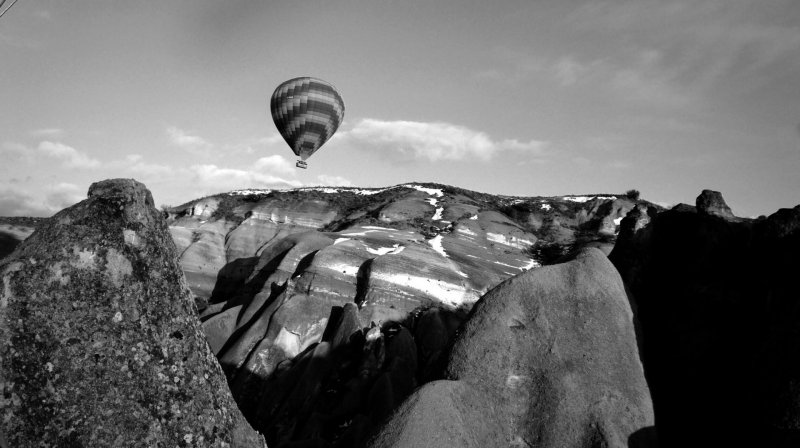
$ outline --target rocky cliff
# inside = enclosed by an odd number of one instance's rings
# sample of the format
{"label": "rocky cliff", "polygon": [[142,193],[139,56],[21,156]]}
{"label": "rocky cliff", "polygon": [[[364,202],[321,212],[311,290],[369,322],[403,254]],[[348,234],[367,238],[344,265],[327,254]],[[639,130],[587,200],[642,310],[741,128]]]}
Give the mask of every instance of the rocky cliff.
{"label": "rocky cliff", "polygon": [[663,214],[640,207],[623,220],[619,240],[610,257],[628,286],[640,323],[643,359],[653,398],[662,446],[800,446],[800,297],[796,280],[800,267],[797,254],[800,250],[800,206],[782,210],[757,220],[735,218],[718,192],[706,190],[697,199],[695,206],[681,204]]}
{"label": "rocky cliff", "polygon": [[110,180],[91,185],[88,198],[39,224],[38,229],[0,264],[0,375],[2,426],[0,445],[5,447],[76,446],[94,447],[125,446],[263,446],[262,438],[247,425],[230,394],[222,371],[206,342],[197,318],[197,312],[177,261],[177,253],[163,217],[154,207],[151,195],[143,185],[131,180]]}
{"label": "rocky cliff", "polygon": [[311,188],[282,191],[244,190],[193,201],[171,210],[171,231],[180,252],[180,262],[201,308],[204,328],[230,379],[255,373],[268,376],[282,360],[291,358],[321,339],[331,307],[357,302],[359,319],[364,324],[405,320],[414,310],[441,307],[468,310],[478,298],[503,280],[564,255],[575,247],[589,243],[611,250],[619,221],[636,204],[623,196],[572,196],[552,198],[524,198],[495,196],[434,184],[407,184],[383,189]]}

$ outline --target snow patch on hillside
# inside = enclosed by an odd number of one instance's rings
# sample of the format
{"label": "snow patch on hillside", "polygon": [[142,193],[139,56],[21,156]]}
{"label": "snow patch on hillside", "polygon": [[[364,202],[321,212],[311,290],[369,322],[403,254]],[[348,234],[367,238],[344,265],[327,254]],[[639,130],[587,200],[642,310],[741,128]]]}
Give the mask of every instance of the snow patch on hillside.
{"label": "snow patch on hillside", "polygon": [[437,235],[437,236],[429,240],[428,241],[428,242],[436,252],[440,253],[443,257],[448,258],[450,257],[446,254],[446,253],[442,245],[442,235]]}
{"label": "snow patch on hillside", "polygon": [[428,188],[413,184],[409,184],[404,186],[415,189],[426,193],[432,196],[441,197],[444,195],[443,191],[440,189]]}
{"label": "snow patch on hillside", "polygon": [[613,200],[618,199],[614,196],[566,196],[562,198],[564,200],[579,203],[584,203],[594,199],[603,200]]}
{"label": "snow patch on hillside", "polygon": [[380,256],[388,254],[398,254],[404,250],[406,246],[402,246],[398,243],[393,245],[392,247],[382,247],[375,249],[368,247],[366,249],[369,253]]}
{"label": "snow patch on hillside", "polygon": [[467,303],[472,303],[478,300],[479,296],[476,292],[461,285],[419,276],[411,276],[403,273],[373,272],[372,279],[397,285],[401,288],[411,288],[425,293],[448,305],[457,306]]}
{"label": "snow patch on hillside", "polygon": [[504,234],[499,234],[495,233],[487,232],[486,236],[488,240],[497,243],[513,247],[520,249],[524,249],[533,244],[533,242],[531,241],[513,236],[508,236]]}

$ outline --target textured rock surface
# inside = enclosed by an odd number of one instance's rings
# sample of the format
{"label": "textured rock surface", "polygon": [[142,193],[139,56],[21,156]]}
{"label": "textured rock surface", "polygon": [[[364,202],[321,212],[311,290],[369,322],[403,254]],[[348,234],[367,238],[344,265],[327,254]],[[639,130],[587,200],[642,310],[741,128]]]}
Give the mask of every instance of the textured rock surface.
{"label": "textured rock surface", "polygon": [[321,337],[331,307],[355,301],[359,306],[359,320],[364,324],[405,320],[415,309],[441,306],[469,308],[488,289],[511,276],[539,265],[537,257],[538,233],[559,252],[581,240],[601,239],[600,245],[612,243],[619,219],[635,204],[625,199],[614,197],[518,198],[497,197],[438,185],[409,184],[380,190],[314,188],[275,192],[239,192],[193,201],[175,209],[170,230],[181,252],[181,261],[191,288],[198,299],[209,340],[231,379],[266,376],[283,360],[295,356]]}
{"label": "textured rock surface", "polygon": [[[619,274],[598,249],[585,249],[575,260],[562,264],[544,267],[516,276],[493,289],[478,302],[460,332],[451,351],[446,371],[451,382],[430,383],[416,392],[383,427],[371,444],[376,447],[494,446],[577,447],[614,447],[649,446],[641,440],[641,434],[652,432],[653,410],[637,349],[632,315]],[[453,426],[442,426],[439,422],[451,422]]]}
{"label": "textured rock surface", "polygon": [[3,429],[9,447],[41,446],[261,446],[260,437],[247,425],[228,391],[222,371],[208,347],[195,316],[196,311],[176,259],[176,251],[165,222],[145,187],[132,180],[108,180],[91,185],[88,199],[61,212],[45,223],[0,265],[0,375]]}
{"label": "textured rock surface", "polygon": [[703,190],[696,200],[696,208],[699,213],[704,214],[718,216],[724,218],[735,218],[731,210],[724,200],[720,192],[711,190]]}
{"label": "textured rock surface", "polygon": [[800,446],[800,299],[796,280],[800,267],[797,254],[800,250],[800,206],[781,210],[763,220],[723,219],[726,214],[708,212],[709,193],[705,192],[697,200],[697,207],[677,207],[654,216],[646,226],[621,232],[616,246],[610,257],[621,273],[632,294],[641,328],[643,361],[652,393],[662,446]]}

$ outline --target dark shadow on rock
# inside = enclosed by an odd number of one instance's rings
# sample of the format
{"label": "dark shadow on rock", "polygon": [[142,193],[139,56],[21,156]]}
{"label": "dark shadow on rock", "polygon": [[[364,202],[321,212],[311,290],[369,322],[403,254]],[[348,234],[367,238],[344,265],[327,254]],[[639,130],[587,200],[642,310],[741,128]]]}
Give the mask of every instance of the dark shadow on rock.
{"label": "dark shadow on rock", "polygon": [[[387,322],[379,326],[361,326],[356,303],[347,303],[343,307],[333,306],[321,341],[310,346],[293,358],[281,361],[266,379],[241,367],[232,381],[232,390],[240,408],[250,422],[266,435],[270,447],[319,446],[338,448],[362,447],[371,435],[421,383],[443,377],[443,361],[457,331],[466,316],[466,312],[435,308],[418,309],[402,322]],[[261,356],[255,350],[248,356]]]}
{"label": "dark shadow on rock", "polygon": [[628,441],[628,448],[656,448],[659,446],[658,441],[658,434],[655,426],[650,426],[639,430],[630,435]]}
{"label": "dark shadow on rock", "polygon": [[16,238],[12,235],[4,232],[0,232],[0,259],[1,259],[11,254],[14,250],[21,242],[21,241]]}
{"label": "dark shadow on rock", "polygon": [[212,291],[209,301],[212,304],[228,300],[234,295],[241,291],[247,280],[252,274],[258,262],[259,257],[248,257],[234,260],[226,264],[218,273],[216,283]]}

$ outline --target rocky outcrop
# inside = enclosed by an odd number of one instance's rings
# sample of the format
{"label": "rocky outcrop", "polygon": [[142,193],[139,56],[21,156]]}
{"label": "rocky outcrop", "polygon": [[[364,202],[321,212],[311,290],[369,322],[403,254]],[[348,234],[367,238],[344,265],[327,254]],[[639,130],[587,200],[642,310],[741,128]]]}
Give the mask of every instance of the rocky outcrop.
{"label": "rocky outcrop", "polygon": [[493,289],[478,302],[455,340],[446,369],[447,381],[426,384],[404,403],[373,439],[370,447],[411,447],[468,446],[615,447],[646,446],[653,433],[653,411],[637,348],[632,315],[620,277],[606,257],[597,249],[587,249],[574,260],[563,264],[544,267],[516,276]]}
{"label": "rocky outcrop", "polygon": [[623,230],[610,257],[628,286],[641,327],[643,361],[652,392],[662,446],[799,446],[800,439],[800,300],[795,279],[800,268],[797,254],[800,250],[800,206],[781,210],[767,218],[756,220],[733,218],[717,193],[705,191],[697,198],[697,207],[684,206],[654,215],[646,225],[633,227],[635,220],[632,214],[623,223]]}
{"label": "rocky outcrop", "polygon": [[731,210],[724,200],[720,192],[706,189],[702,191],[696,200],[696,208],[699,213],[703,214],[716,216],[724,218],[735,218]]}
{"label": "rocky outcrop", "polygon": [[141,183],[119,179],[92,184],[88,199],[59,213],[46,222],[0,265],[0,377],[3,427],[6,445],[16,447],[39,446],[229,446],[250,447],[263,445],[260,436],[247,425],[231,397],[222,372],[199,327],[192,299],[176,260],[175,247],[161,213],[155,209],[151,195]]}

